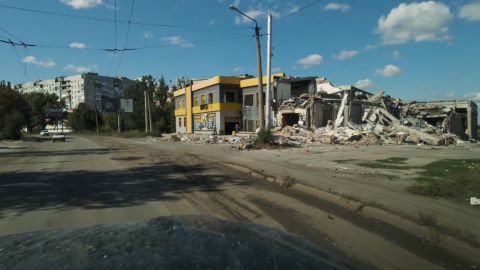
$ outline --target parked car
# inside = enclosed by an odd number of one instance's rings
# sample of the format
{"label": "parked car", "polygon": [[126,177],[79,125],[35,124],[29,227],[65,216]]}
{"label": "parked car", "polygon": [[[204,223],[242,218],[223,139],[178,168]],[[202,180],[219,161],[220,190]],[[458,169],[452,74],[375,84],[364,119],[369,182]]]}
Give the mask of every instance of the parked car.
{"label": "parked car", "polygon": [[44,129],[40,131],[40,136],[49,136],[49,131],[46,129]]}
{"label": "parked car", "polygon": [[65,134],[61,133],[60,134],[56,134],[52,135],[52,143],[56,141],[61,141],[65,142],[66,141],[65,138]]}

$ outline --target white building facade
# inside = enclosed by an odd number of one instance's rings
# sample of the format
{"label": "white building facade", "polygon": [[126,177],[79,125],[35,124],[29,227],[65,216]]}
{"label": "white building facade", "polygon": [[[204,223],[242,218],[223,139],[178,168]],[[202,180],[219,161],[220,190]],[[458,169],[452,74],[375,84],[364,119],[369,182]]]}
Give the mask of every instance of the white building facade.
{"label": "white building facade", "polygon": [[117,111],[119,104],[119,99],[124,96],[125,89],[134,82],[124,77],[111,77],[98,75],[97,73],[85,73],[78,75],[57,77],[53,79],[30,82],[17,85],[15,89],[21,93],[42,92],[52,94],[56,94],[60,99],[64,99],[68,110],[76,109],[80,103],[85,103],[93,108],[95,108],[101,113]]}

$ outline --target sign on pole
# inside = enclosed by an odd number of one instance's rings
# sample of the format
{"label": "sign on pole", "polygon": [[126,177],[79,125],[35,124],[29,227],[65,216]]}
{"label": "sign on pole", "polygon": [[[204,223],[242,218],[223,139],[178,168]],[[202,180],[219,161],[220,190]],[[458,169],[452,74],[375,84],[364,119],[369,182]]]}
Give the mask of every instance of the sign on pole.
{"label": "sign on pole", "polygon": [[124,98],[120,99],[121,110],[124,112],[133,112],[133,99],[122,99]]}

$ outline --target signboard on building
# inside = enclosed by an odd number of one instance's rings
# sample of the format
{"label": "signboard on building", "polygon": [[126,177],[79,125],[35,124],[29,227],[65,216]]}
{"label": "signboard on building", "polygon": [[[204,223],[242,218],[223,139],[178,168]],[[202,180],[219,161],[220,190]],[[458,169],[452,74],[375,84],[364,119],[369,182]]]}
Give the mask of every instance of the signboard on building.
{"label": "signboard on building", "polygon": [[124,112],[133,112],[133,99],[120,99],[121,110]]}
{"label": "signboard on building", "polygon": [[211,131],[215,130],[216,120],[216,114],[214,113],[204,113],[202,114],[195,114],[194,117],[194,131]]}

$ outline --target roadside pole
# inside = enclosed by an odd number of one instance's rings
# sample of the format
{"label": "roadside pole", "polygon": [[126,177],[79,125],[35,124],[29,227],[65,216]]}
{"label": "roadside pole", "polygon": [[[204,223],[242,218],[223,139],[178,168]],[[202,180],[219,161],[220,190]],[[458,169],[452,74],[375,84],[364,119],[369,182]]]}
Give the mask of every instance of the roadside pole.
{"label": "roadside pole", "polygon": [[271,103],[271,99],[270,95],[271,91],[271,59],[272,53],[271,55],[272,29],[272,17],[271,13],[269,13],[268,18],[268,24],[267,45],[267,72],[266,93],[266,100],[265,125],[268,129],[271,125],[270,121],[271,119],[270,113]]}
{"label": "roadside pole", "polygon": [[145,90],[144,92],[144,96],[145,112],[144,111],[145,118],[144,116],[145,120],[145,133],[148,133],[148,126],[147,105],[147,94]]}
{"label": "roadside pole", "polygon": [[259,104],[257,104],[260,112],[260,128],[261,130],[265,129],[265,105],[263,95],[263,77],[262,73],[261,54],[260,35],[260,31],[258,26],[256,24],[255,29],[256,40],[257,50],[257,58],[258,80],[258,86]]}
{"label": "roadside pole", "polygon": [[98,135],[99,129],[98,120],[97,107],[95,103],[95,113],[96,127],[96,132]]}
{"label": "roadside pole", "polygon": [[122,133],[121,132],[121,110],[117,112],[117,120],[118,130],[118,134]]}
{"label": "roadside pole", "polygon": [[151,110],[150,97],[148,94],[147,98],[148,108],[149,124],[150,128],[150,132],[152,132],[152,125]]}

